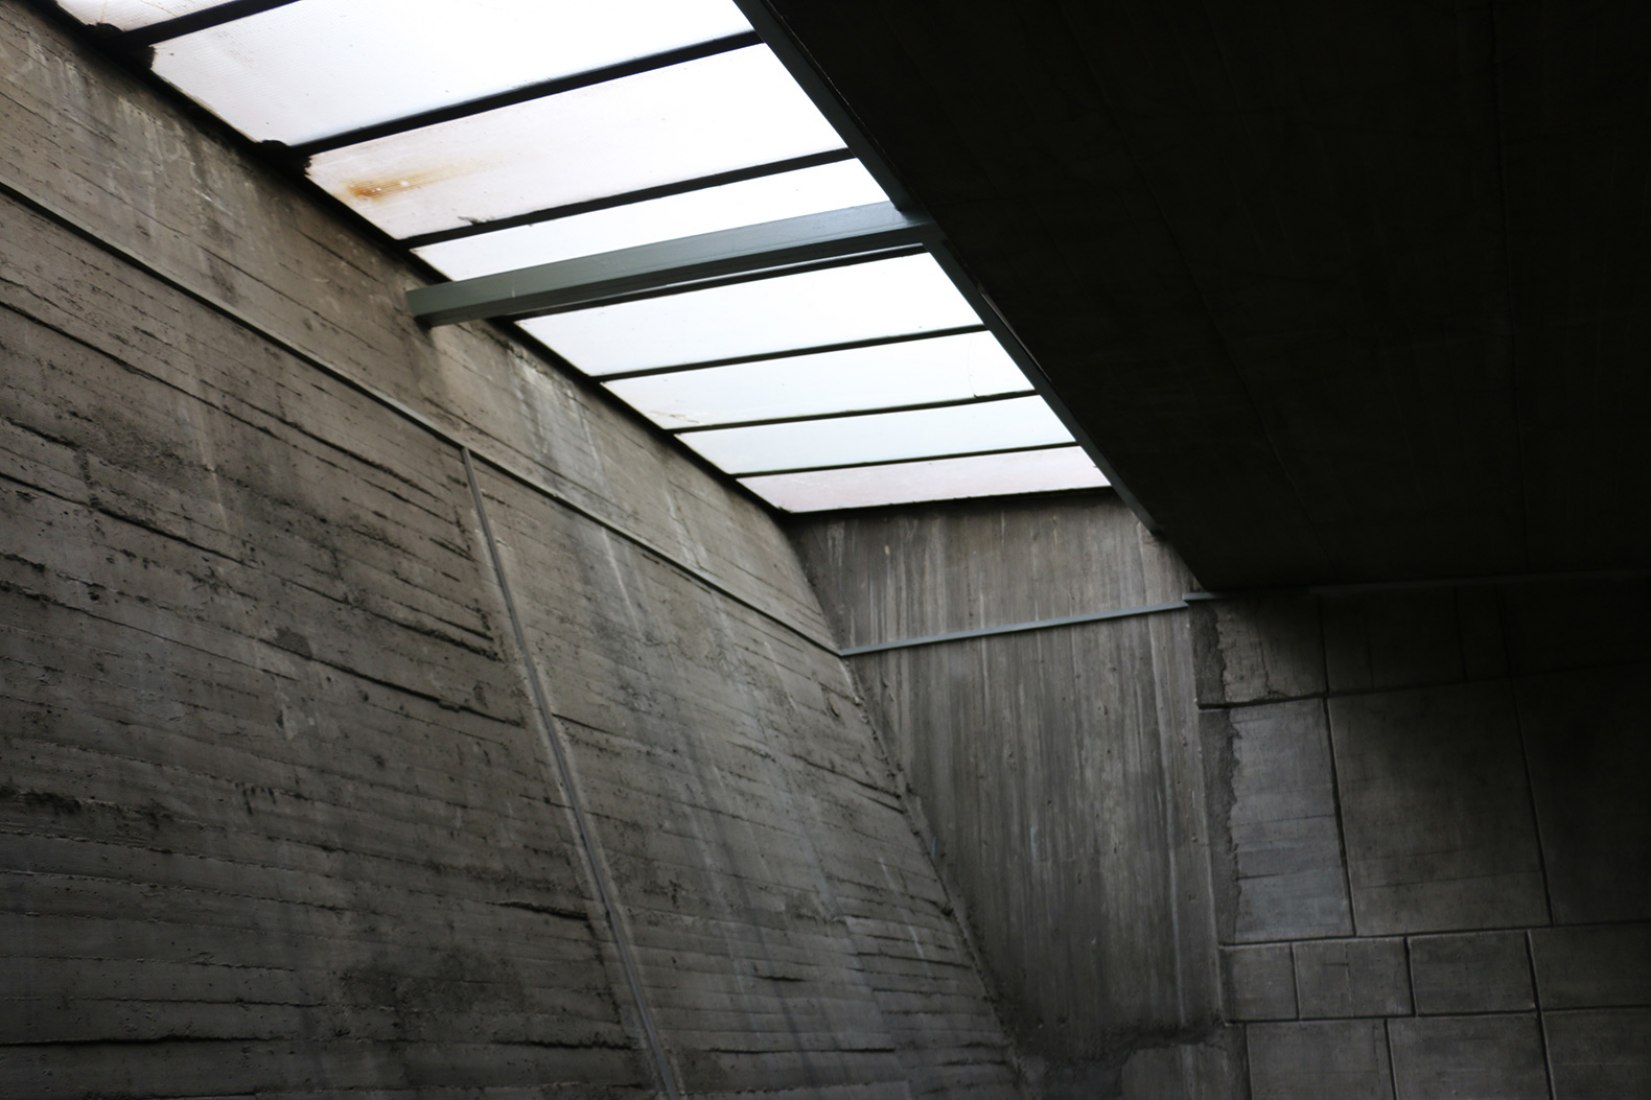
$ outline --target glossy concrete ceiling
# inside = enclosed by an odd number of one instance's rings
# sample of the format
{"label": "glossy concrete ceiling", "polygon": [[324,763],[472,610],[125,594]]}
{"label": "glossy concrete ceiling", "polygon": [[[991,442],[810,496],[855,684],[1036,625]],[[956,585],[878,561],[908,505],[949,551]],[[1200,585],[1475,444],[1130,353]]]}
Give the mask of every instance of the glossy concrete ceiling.
{"label": "glossy concrete ceiling", "polygon": [[1015,328],[1128,487],[1209,588],[1363,582],[1644,567],[1651,553],[1651,6],[1633,2],[1460,4],[1414,0],[1307,0],[931,3],[914,0],[772,0],[775,8]]}

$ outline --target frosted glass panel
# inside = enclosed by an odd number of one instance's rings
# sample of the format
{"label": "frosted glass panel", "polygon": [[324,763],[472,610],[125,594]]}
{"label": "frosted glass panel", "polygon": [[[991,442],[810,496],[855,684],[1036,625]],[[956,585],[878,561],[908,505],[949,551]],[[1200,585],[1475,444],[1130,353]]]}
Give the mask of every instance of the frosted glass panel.
{"label": "frosted glass panel", "polygon": [[803,512],[1106,486],[1107,482],[1079,446],[1048,450],[748,478],[741,482],[773,505],[791,512]]}
{"label": "frosted glass panel", "polygon": [[586,372],[597,376],[629,370],[765,353],[978,324],[978,317],[931,257],[919,255],[862,263],[524,320],[521,326]]}
{"label": "frosted glass panel", "polygon": [[767,48],[758,45],[319,154],[311,161],[310,176],[318,184],[391,234],[402,237],[839,148],[840,139]]}
{"label": "frosted glass panel", "polygon": [[678,428],[967,399],[1030,390],[1026,378],[990,333],[969,334],[614,381],[608,384],[612,391],[663,427]]}
{"label": "frosted glass panel", "polygon": [[404,0],[306,0],[162,44],[157,49],[155,71],[251,137],[297,143],[375,123],[748,30],[749,26],[729,0]]}
{"label": "frosted glass panel", "polygon": [[916,411],[873,414],[746,428],[715,429],[685,433],[678,437],[719,467],[733,474],[866,462],[874,462],[993,449],[1038,446],[1072,441],[1071,436],[1040,396],[1031,396],[971,405]]}
{"label": "frosted glass panel", "polygon": [[88,24],[107,24],[126,30],[162,22],[218,5],[224,0],[59,0],[59,7]]}
{"label": "frosted glass panel", "polygon": [[845,161],[534,224],[422,247],[414,251],[451,278],[462,279],[672,239],[886,201],[886,196],[858,161]]}

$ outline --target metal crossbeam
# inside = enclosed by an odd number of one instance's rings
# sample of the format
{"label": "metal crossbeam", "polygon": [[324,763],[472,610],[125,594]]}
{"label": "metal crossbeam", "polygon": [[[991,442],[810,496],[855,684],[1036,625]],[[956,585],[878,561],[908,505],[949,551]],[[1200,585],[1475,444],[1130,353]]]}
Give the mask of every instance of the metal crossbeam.
{"label": "metal crossbeam", "polygon": [[409,290],[408,304],[415,318],[430,326],[480,319],[523,316],[724,277],[767,272],[798,264],[846,258],[917,245],[937,244],[937,231],[928,217],[903,213],[886,202],[671,240],[475,278]]}

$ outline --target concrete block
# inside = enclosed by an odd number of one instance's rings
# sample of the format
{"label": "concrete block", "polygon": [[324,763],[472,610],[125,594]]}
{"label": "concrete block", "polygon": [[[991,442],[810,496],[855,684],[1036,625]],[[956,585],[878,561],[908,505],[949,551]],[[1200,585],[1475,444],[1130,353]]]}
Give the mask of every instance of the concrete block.
{"label": "concrete block", "polygon": [[1455,591],[1447,587],[1329,597],[1323,600],[1325,659],[1330,691],[1342,691],[1414,686],[1455,681],[1464,678],[1464,653],[1459,641]]}
{"label": "concrete block", "polygon": [[1531,677],[1517,682],[1517,704],[1530,764],[1530,774],[1555,921],[1562,924],[1651,919],[1651,824],[1651,800],[1646,797],[1645,776],[1651,773],[1651,738],[1647,738],[1646,685],[1651,682],[1651,665],[1640,664]]}
{"label": "concrete block", "polygon": [[1375,934],[1473,929],[1547,923],[1547,908],[1512,695],[1505,683],[1485,682],[1331,699],[1330,713],[1354,910],[1359,932]]}
{"label": "concrete block", "polygon": [[1532,1010],[1535,1006],[1525,934],[1518,932],[1486,932],[1412,937],[1408,944],[1416,1012],[1426,1015]]}
{"label": "concrete block", "polygon": [[1555,1100],[1626,1100],[1651,1096],[1651,1008],[1574,1011],[1544,1013],[1544,1021]]}
{"label": "concrete block", "polygon": [[1507,622],[1507,636],[1514,673],[1518,674],[1539,673],[1599,665],[1651,660],[1651,592],[1641,581],[1591,580],[1507,585],[1501,591]]}
{"label": "concrete block", "polygon": [[1458,588],[1455,593],[1458,617],[1458,632],[1463,655],[1464,675],[1468,680],[1483,679],[1507,675],[1508,663],[1499,595],[1497,588],[1486,585],[1475,585]]}
{"label": "concrete block", "polygon": [[1388,1024],[1397,1093],[1408,1100],[1549,1100],[1541,1033],[1535,1014],[1526,1015],[1431,1017],[1391,1020]]}
{"label": "concrete block", "polygon": [[1351,934],[1352,930],[1323,708],[1316,699],[1203,712],[1200,720],[1209,804],[1218,937],[1224,942],[1248,942]]}
{"label": "concrete block", "polygon": [[1602,926],[1538,929],[1531,932],[1531,945],[1540,1003],[1544,1010],[1556,1009],[1651,1005],[1651,923]]}
{"label": "concrete block", "polygon": [[1202,1042],[1145,1048],[1130,1055],[1121,1072],[1121,1100],[1162,1100],[1168,1096],[1190,1100],[1249,1100],[1245,1085],[1243,1028],[1223,1028],[1212,1038]]}
{"label": "concrete block", "polygon": [[1303,1019],[1407,1015],[1413,1010],[1403,939],[1393,938],[1303,942],[1293,946],[1300,1014]]}
{"label": "concrete block", "polygon": [[1256,1100],[1392,1100],[1394,1095],[1386,1033],[1382,1021],[1354,1020],[1346,1021],[1249,1025],[1246,1033],[1252,1097]]}
{"label": "concrete block", "polygon": [[1325,682],[1318,604],[1314,599],[1302,597],[1264,597],[1193,602],[1192,615],[1198,704],[1209,706],[1304,697],[1324,692]]}
{"label": "concrete block", "polygon": [[1221,952],[1223,1003],[1227,1019],[1237,1021],[1292,1020],[1298,1016],[1294,969],[1290,944],[1275,944],[1246,947],[1223,948]]}

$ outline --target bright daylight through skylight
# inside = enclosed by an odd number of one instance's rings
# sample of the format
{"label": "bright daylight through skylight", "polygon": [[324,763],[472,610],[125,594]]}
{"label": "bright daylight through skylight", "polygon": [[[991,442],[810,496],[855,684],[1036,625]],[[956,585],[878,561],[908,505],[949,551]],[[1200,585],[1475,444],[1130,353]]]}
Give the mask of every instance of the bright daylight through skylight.
{"label": "bright daylight through skylight", "polygon": [[1100,486],[1106,482],[979,313],[926,219],[897,208],[821,111],[731,0],[305,0],[252,6],[179,0],[60,0],[74,17],[119,28],[133,44],[153,46],[155,72],[253,140],[289,146],[315,184],[456,282],[435,289],[461,305],[451,313],[409,305],[430,324],[492,316],[505,319],[779,509],[803,511]]}

